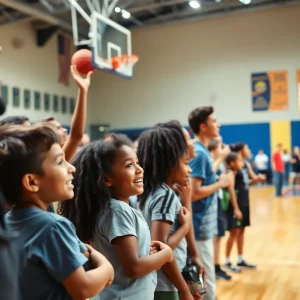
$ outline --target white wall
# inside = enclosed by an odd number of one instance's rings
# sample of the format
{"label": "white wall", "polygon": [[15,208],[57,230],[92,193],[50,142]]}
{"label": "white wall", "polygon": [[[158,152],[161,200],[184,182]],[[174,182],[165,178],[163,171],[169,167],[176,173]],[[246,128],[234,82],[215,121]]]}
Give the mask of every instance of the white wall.
{"label": "white wall", "polygon": [[[113,128],[133,128],[150,126],[157,122],[176,118],[186,125],[188,113],[197,106],[211,104],[215,106],[219,121],[223,123],[239,123],[267,121],[281,119],[286,120],[299,119],[299,114],[296,110],[296,96],[295,69],[300,66],[300,6],[291,6],[266,10],[157,28],[134,30],[133,35],[133,51],[140,56],[140,62],[136,65],[134,79],[129,81],[104,72],[98,71],[94,78],[91,93],[93,100],[88,122],[95,123],[110,123]],[[252,112],[251,103],[251,85],[250,74],[254,72],[284,70],[289,70],[289,111],[279,112]]]}
{"label": "white wall", "polygon": [[[0,79],[4,84],[9,86],[9,103],[5,116],[10,115],[25,115],[34,121],[50,116],[55,117],[64,124],[69,125],[71,118],[69,111],[65,114],[59,113],[54,113],[51,106],[50,111],[46,112],[43,109],[43,93],[48,93],[52,96],[55,94],[60,96],[73,97],[76,99],[77,93],[77,89],[70,76],[70,86],[66,87],[58,83],[57,43],[56,35],[53,36],[44,47],[39,48],[36,46],[35,33],[30,23],[23,23],[0,28],[0,44],[3,50],[0,60]],[[20,107],[15,109],[12,105],[12,87],[20,87]],[[23,105],[23,89],[31,89],[31,109],[25,109]],[[33,91],[41,91],[41,111],[35,111],[33,107],[34,100]],[[15,49],[11,43],[13,38],[21,38],[24,42],[24,46],[20,49]]]}

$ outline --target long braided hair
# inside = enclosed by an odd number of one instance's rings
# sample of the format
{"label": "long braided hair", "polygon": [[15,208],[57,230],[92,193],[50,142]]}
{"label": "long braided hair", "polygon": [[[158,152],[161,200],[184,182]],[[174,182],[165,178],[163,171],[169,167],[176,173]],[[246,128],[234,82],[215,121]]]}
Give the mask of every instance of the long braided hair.
{"label": "long braided hair", "polygon": [[141,166],[144,170],[144,193],[139,196],[139,204],[142,209],[147,198],[156,187],[166,181],[174,168],[178,167],[180,158],[187,152],[187,144],[180,123],[176,121],[170,121],[170,122],[158,124],[151,129],[146,131],[139,136],[137,154]]}
{"label": "long braided hair", "polygon": [[115,158],[120,148],[125,145],[131,147],[132,147],[132,142],[124,135],[116,134],[112,134],[110,141],[96,141],[89,144],[78,153],[72,163],[76,168],[73,183],[75,187],[74,190],[74,198],[69,201],[65,201],[61,203],[58,213],[66,217],[75,225],[78,237],[84,242],[88,242],[92,239],[95,229],[96,221],[99,214],[105,210],[110,203],[111,199],[111,192],[110,188],[106,186],[106,175],[111,174]]}

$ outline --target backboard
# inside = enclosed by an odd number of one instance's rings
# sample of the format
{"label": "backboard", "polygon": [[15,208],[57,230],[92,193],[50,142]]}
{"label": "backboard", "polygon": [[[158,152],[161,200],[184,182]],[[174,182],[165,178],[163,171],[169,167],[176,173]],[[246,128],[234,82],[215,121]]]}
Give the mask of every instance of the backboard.
{"label": "backboard", "polygon": [[116,57],[132,55],[131,34],[129,30],[125,28],[113,21],[94,11],[92,15],[92,40],[93,62],[95,68],[107,70],[116,72],[119,75],[127,77],[133,77],[133,64],[122,64],[116,69],[113,68],[112,58]]}
{"label": "backboard", "polygon": [[[92,61],[94,68],[113,72],[123,77],[132,78],[133,74],[133,68],[138,59],[138,56],[132,54],[131,32],[127,29],[109,18],[109,17],[114,9],[114,4],[117,1],[111,1],[107,0],[108,6],[99,7],[99,3],[101,2],[86,0],[86,6],[81,5],[84,3],[76,0],[69,0],[71,7],[74,46],[85,45],[89,46],[93,54],[93,61]],[[84,28],[89,28],[89,33],[84,33]],[[86,21],[88,26],[83,26],[82,20]],[[85,39],[80,39],[80,36],[85,37]],[[77,18],[80,14],[81,19]]]}

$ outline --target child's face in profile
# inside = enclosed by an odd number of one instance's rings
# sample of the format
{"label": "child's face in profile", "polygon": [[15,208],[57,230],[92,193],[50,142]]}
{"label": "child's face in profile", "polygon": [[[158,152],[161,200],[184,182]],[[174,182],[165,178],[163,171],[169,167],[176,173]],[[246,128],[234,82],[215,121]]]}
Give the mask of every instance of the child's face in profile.
{"label": "child's face in profile", "polygon": [[222,142],[220,141],[218,141],[217,147],[215,149],[210,151],[211,155],[214,161],[216,159],[221,155],[222,151]]}
{"label": "child's face in profile", "polygon": [[118,200],[125,200],[127,201],[130,196],[139,195],[143,193],[144,189],[143,179],[144,175],[144,171],[139,164],[137,156],[135,151],[129,146],[124,145],[119,148],[113,164],[112,169],[112,173],[106,176],[111,188],[113,197]]}
{"label": "child's face in profile", "polygon": [[68,136],[67,134],[67,130],[64,128],[63,128],[61,124],[55,120],[51,120],[53,121],[49,121],[48,124],[49,124],[55,128],[56,128],[57,132],[59,135],[61,139],[61,146],[63,146],[67,140]]}
{"label": "child's face in profile", "polygon": [[180,185],[185,186],[189,180],[190,176],[190,175],[192,171],[189,165],[189,158],[188,153],[185,153],[180,159],[178,168],[174,169],[171,174],[173,183],[176,183]]}
{"label": "child's face in profile", "polygon": [[251,153],[251,152],[247,144],[246,144],[242,150],[241,149],[241,154],[243,158],[247,158],[250,157]]}
{"label": "child's face in profile", "polygon": [[[75,167],[73,166],[65,160],[64,152],[59,144],[53,144],[50,149],[47,153],[42,165],[43,173],[42,175],[31,175],[33,176],[31,188],[36,187],[39,199],[48,204],[58,201],[62,201],[72,199],[74,195],[73,191],[74,187],[72,183],[73,178],[73,174],[75,171]],[[30,176],[30,174],[27,174],[26,177]],[[27,182],[30,184],[30,181]]]}
{"label": "child's face in profile", "polygon": [[230,166],[233,170],[238,171],[242,170],[242,169],[244,166],[244,161],[243,157],[239,154],[237,154],[237,158],[236,160],[231,162],[230,165]]}
{"label": "child's face in profile", "polygon": [[195,148],[194,141],[192,140],[190,135],[188,131],[184,128],[183,127],[183,131],[188,147],[188,155],[190,159],[195,158],[196,154],[195,153]]}

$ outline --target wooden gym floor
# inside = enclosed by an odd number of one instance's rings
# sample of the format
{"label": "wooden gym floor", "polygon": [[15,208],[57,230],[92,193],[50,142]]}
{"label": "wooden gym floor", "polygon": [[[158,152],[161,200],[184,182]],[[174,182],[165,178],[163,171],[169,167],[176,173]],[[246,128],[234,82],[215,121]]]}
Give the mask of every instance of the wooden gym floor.
{"label": "wooden gym floor", "polygon": [[[273,187],[253,187],[250,194],[251,204],[251,227],[247,228],[245,238],[244,258],[250,262],[258,265],[257,270],[245,270],[240,274],[234,274],[232,280],[228,282],[222,281],[217,281],[217,300],[300,300],[300,197],[289,196],[281,198],[275,198]],[[224,262],[224,249],[226,237],[222,241],[221,256],[221,263]],[[236,247],[232,254],[232,262],[236,263]]]}

